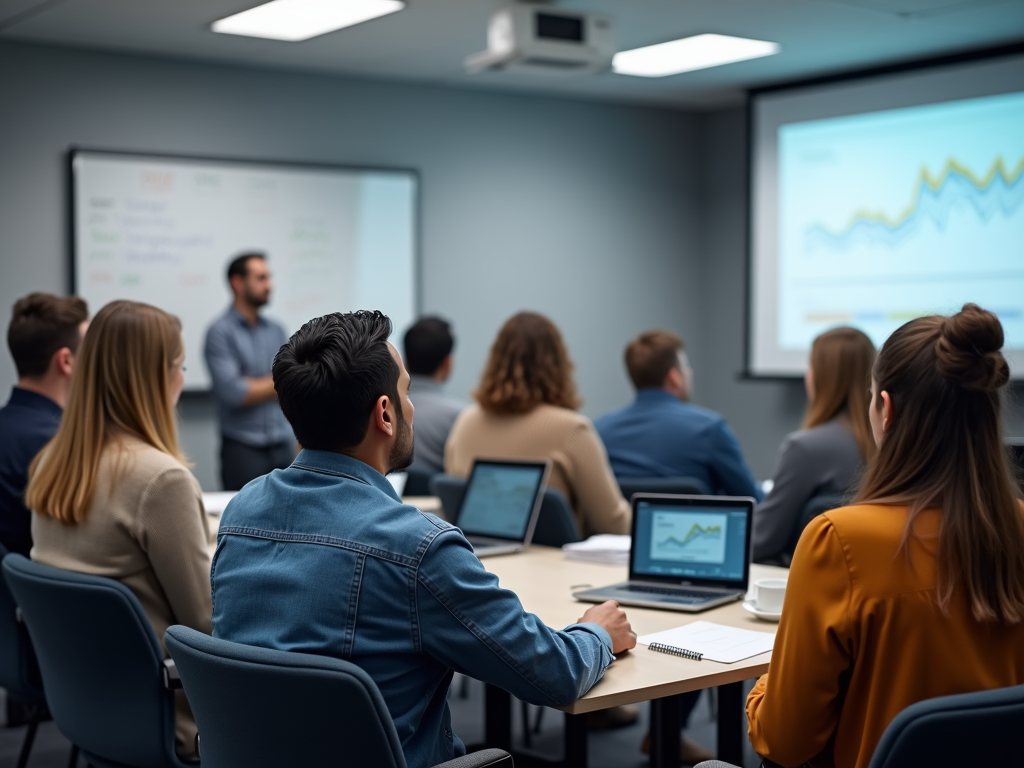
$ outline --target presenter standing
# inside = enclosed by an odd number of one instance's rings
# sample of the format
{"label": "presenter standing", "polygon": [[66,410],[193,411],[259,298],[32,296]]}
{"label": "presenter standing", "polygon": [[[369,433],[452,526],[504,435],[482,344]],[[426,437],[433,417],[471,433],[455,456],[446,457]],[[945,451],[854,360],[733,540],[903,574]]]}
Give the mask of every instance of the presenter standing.
{"label": "presenter standing", "polygon": [[260,315],[259,310],[268,303],[272,286],[265,255],[261,253],[244,253],[233,259],[228,268],[227,278],[234,297],[233,305],[207,330],[204,352],[218,406],[221,437],[221,477],[224,490],[240,490],[246,483],[275,469],[288,467],[294,456],[294,442],[290,426],[279,408],[270,370],[275,356],[288,337],[281,324]]}

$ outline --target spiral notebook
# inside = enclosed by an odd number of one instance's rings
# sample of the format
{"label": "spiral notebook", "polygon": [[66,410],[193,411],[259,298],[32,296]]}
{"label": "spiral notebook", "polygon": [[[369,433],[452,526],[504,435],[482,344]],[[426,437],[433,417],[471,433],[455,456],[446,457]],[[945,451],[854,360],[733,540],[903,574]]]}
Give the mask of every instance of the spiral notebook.
{"label": "spiral notebook", "polygon": [[742,629],[704,621],[696,621],[679,627],[638,637],[637,642],[654,650],[687,658],[697,658],[724,663],[732,663],[770,651],[774,646],[775,633]]}

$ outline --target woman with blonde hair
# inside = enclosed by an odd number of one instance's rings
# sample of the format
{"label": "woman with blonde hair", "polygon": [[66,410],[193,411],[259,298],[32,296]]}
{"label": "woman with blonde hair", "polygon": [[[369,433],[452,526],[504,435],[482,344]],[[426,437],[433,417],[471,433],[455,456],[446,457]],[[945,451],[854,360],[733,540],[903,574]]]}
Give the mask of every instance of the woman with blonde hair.
{"label": "woman with blonde hair", "polygon": [[796,530],[806,503],[817,495],[844,496],[851,492],[875,450],[867,412],[869,378],[876,352],[871,340],[860,330],[842,326],[821,334],[813,342],[805,384],[809,404],[801,430],[788,435],[780,447],[771,491],[755,510],[751,556],[755,561],[788,565],[796,542]]}
{"label": "woman with blonde hair", "polygon": [[584,537],[597,533],[629,533],[631,520],[629,504],[621,496],[603,446],[590,420],[575,411],[580,405],[572,375],[573,367],[559,330],[547,317],[526,311],[511,317],[502,327],[491,349],[475,398],[477,402],[462,412],[453,426],[445,447],[445,470],[450,474],[467,477],[475,458],[552,459],[549,486],[561,491],[571,504]]}
{"label": "woman with blonde hair", "polygon": [[[208,532],[200,488],[179,450],[174,409],[184,384],[184,347],[179,320],[157,308],[131,301],[115,301],[105,306],[94,318],[81,346],[67,404],[59,430],[34,461],[26,494],[26,505],[33,511],[31,559],[58,568],[117,579],[136,594],[161,644],[167,626],[180,623],[209,634],[212,618]],[[176,749],[182,757],[194,756],[196,727],[182,691],[178,691]]]}
{"label": "woman with blonde hair", "polygon": [[768,674],[761,677],[747,700],[750,742],[758,754],[787,767],[813,760],[843,768],[866,768],[886,727],[903,708],[927,698],[1024,684],[1024,512],[1001,434],[1001,400],[1010,372],[1002,353],[1003,329],[996,316],[969,303],[956,315],[921,317],[902,326],[883,345],[872,372],[869,418],[878,451],[867,470],[854,506],[826,512],[808,524],[794,554],[784,606]]}

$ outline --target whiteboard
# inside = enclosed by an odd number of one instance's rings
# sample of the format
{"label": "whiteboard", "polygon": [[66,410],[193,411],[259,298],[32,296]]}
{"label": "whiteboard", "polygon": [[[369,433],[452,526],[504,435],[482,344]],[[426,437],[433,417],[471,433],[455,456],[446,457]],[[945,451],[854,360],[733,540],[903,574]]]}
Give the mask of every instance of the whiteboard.
{"label": "whiteboard", "polygon": [[127,299],[153,304],[181,318],[186,348],[186,390],[209,390],[210,380],[202,354],[206,328],[232,304],[226,276],[227,265],[238,253],[254,251],[266,253],[274,287],[264,315],[280,321],[290,335],[308,320],[331,312],[378,308],[390,316],[398,333],[413,323],[416,314],[418,177],[415,172],[199,159],[78,150],[71,153],[73,210],[73,291],[87,301],[93,314],[113,299]]}

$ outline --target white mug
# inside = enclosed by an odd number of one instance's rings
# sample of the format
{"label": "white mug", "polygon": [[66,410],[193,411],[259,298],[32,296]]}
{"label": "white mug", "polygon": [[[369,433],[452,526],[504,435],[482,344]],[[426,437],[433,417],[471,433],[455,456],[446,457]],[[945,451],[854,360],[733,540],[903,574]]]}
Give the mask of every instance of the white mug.
{"label": "white mug", "polygon": [[755,603],[758,610],[768,613],[781,613],[783,606],[787,580],[778,578],[758,579],[754,585],[757,590]]}

